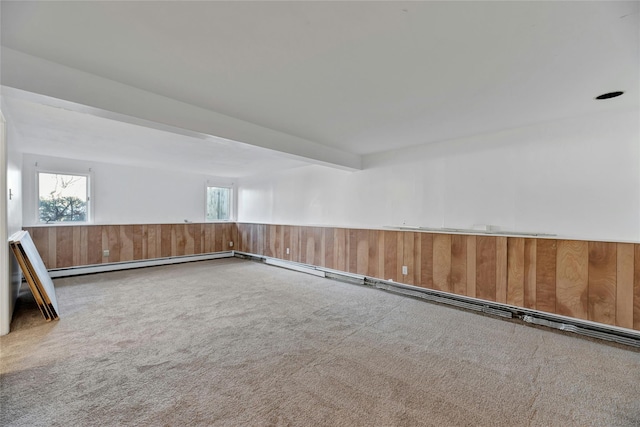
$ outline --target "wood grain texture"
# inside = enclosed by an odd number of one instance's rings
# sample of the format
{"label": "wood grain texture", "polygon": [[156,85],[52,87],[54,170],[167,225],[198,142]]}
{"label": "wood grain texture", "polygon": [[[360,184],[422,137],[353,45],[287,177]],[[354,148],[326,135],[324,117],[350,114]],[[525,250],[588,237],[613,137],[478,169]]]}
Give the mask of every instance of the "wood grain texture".
{"label": "wood grain texture", "polygon": [[[59,226],[43,227],[24,227],[32,236],[37,249],[47,269],[92,265],[113,262],[122,262],[215,252],[230,250],[222,244],[223,235],[230,239],[235,233],[235,224],[190,224],[183,224],[92,225]],[[105,250],[109,250],[109,256],[102,256]]]}
{"label": "wood grain texture", "polygon": [[419,286],[431,289],[434,287],[433,282],[433,234],[427,233],[422,234],[420,243],[421,247],[420,268],[420,280],[418,284]]}
{"label": "wood grain texture", "polygon": [[290,226],[290,260],[297,262],[300,262],[300,231],[301,227],[295,226]]}
{"label": "wood grain texture", "polygon": [[476,297],[482,299],[492,301],[496,301],[496,237],[488,236],[477,236],[476,241]]}
{"label": "wood grain texture", "polygon": [[204,224],[198,223],[193,224],[194,232],[194,247],[193,254],[199,254],[204,253]]}
{"label": "wood grain texture", "polygon": [[508,260],[507,271],[507,304],[515,306],[524,306],[524,287],[525,265],[524,259],[525,239],[523,238],[509,237],[507,243],[507,256]]}
{"label": "wood grain texture", "polygon": [[65,268],[73,265],[73,227],[59,227],[56,236],[56,268]]}
{"label": "wood grain texture", "polygon": [[[87,265],[86,258],[86,227],[82,226],[73,227],[72,234],[72,246],[73,244],[72,253],[72,265]],[[85,247],[83,251],[83,242]],[[83,253],[84,251],[84,261],[83,258]],[[84,239],[83,234],[85,234]]]}
{"label": "wood grain texture", "polygon": [[314,245],[314,255],[313,259],[312,264],[317,266],[324,267],[325,265],[325,245],[323,229],[322,227],[313,227]]}
{"label": "wood grain texture", "polygon": [[526,238],[524,244],[524,308],[536,309],[537,292],[536,288],[537,280],[537,268],[536,270],[537,262],[537,240]]}
{"label": "wood grain texture", "polygon": [[588,314],[589,320],[607,324],[614,325],[616,318],[616,291],[617,269],[617,246],[615,243],[599,242],[589,242],[589,279]]}
{"label": "wood grain texture", "polygon": [[[222,227],[212,227],[213,231],[212,230],[212,235],[213,239],[211,243],[211,252],[215,252],[222,251],[225,244],[224,245],[225,238],[224,231]],[[248,237],[244,244],[249,245]]]}
{"label": "wood grain texture", "polygon": [[276,253],[276,257],[281,259],[285,259],[285,250],[284,245],[285,241],[284,236],[284,229],[285,227],[281,225],[277,225],[276,228],[276,249],[275,247]]}
{"label": "wood grain texture", "polygon": [[124,261],[120,256],[120,246],[121,248],[120,239],[120,226],[114,225],[110,225],[106,226],[103,226],[103,247],[110,251],[108,257],[103,257],[103,260],[107,259],[107,262],[119,262]]}
{"label": "wood grain texture", "polygon": [[133,260],[140,260],[144,259],[143,252],[143,241],[144,225],[132,225],[132,230],[133,252]]}
{"label": "wood grain texture", "polygon": [[501,237],[496,237],[496,301],[503,304],[507,302],[508,263],[507,252],[507,237],[499,236]]}
{"label": "wood grain texture", "polygon": [[346,229],[342,228],[335,228],[334,231],[334,265],[336,270],[342,271],[346,271],[347,267],[346,261],[347,259],[347,240],[348,234]]}
{"label": "wood grain texture", "polygon": [[351,255],[351,259],[355,259],[355,264],[351,272],[367,276],[369,267],[369,231],[367,230],[357,229],[359,230],[351,230],[350,235],[356,238],[350,240]]}
{"label": "wood grain texture", "polygon": [[[189,223],[184,224],[93,225],[26,227],[45,265],[48,269],[226,251],[231,249],[295,261],[305,260],[309,264],[401,282],[509,304],[622,327],[640,330],[640,244],[577,241],[494,236],[461,235],[399,231],[237,223]],[[408,275],[402,275],[402,265],[408,266]],[[109,250],[109,257],[103,257],[103,250]]]}
{"label": "wood grain texture", "polygon": [[[300,249],[298,261],[302,263],[306,263],[310,264],[310,262],[307,262],[307,257],[309,254],[312,260],[313,258],[313,237],[310,232],[311,230],[307,227],[300,227],[299,231],[299,235]],[[311,251],[309,251],[309,243],[311,243]]]}
{"label": "wood grain texture", "polygon": [[589,274],[588,263],[588,243],[583,241],[557,240],[557,249],[556,286],[556,313],[562,315],[584,319],[588,319],[588,278]]}
{"label": "wood grain texture", "polygon": [[379,260],[380,256],[379,233],[377,230],[368,230],[368,266],[366,275],[370,277],[379,277],[379,269],[380,265]]}
{"label": "wood grain texture", "polygon": [[633,329],[634,307],[634,271],[635,267],[634,254],[634,244],[617,243],[617,267],[616,290],[616,325],[625,328]]}
{"label": "wood grain texture", "polygon": [[48,230],[48,236],[47,240],[48,244],[48,258],[53,268],[59,268],[57,264],[57,229],[51,226]]}
{"label": "wood grain texture", "polygon": [[467,296],[475,298],[477,293],[476,278],[477,273],[476,269],[477,257],[477,239],[475,235],[467,236]]}
{"label": "wood grain texture", "polygon": [[183,229],[184,247],[184,255],[191,255],[195,254],[195,225],[191,223],[182,225]]}
{"label": "wood grain texture", "polygon": [[291,245],[291,227],[286,225],[282,226],[283,230],[282,231],[283,244],[282,242],[283,250],[283,259],[287,260],[291,260],[291,255],[290,251]]}
{"label": "wood grain texture", "polygon": [[395,277],[396,277],[395,281],[401,282],[405,279],[402,273],[402,267],[404,264],[404,237],[402,232],[396,232],[396,246],[397,250],[396,255],[396,272]]}
{"label": "wood grain texture", "polygon": [[49,249],[49,233],[50,227],[33,227],[29,228],[24,229],[29,232],[36,247],[41,256],[43,262],[47,269],[55,268],[55,260],[50,260],[49,257],[50,252]]}
{"label": "wood grain texture", "polygon": [[388,280],[400,281],[398,274],[398,259],[403,249],[402,247],[398,248],[398,234],[401,232],[393,231],[382,231],[384,238],[384,275],[383,279]]}
{"label": "wood grain texture", "polygon": [[276,225],[275,247],[276,254],[275,255],[277,258],[284,259],[285,255],[285,250],[284,246],[285,242],[284,237],[284,229],[285,227],[281,225]]}
{"label": "wood grain texture", "polygon": [[402,266],[406,266],[407,270],[407,274],[404,274],[401,270],[402,277],[401,281],[406,284],[415,285],[414,275],[413,275],[415,267],[414,264],[414,232],[402,232],[403,238],[403,255]]}
{"label": "wood grain texture", "polygon": [[167,257],[171,256],[172,251],[175,250],[175,246],[172,244],[172,240],[175,241],[175,239],[172,239],[172,229],[171,225],[165,224],[160,225],[160,238],[161,242],[160,251],[160,257]]}
{"label": "wood grain texture", "polygon": [[120,234],[119,238],[120,246],[120,250],[119,254],[121,260],[132,260],[134,252],[133,247],[133,229],[131,225],[123,225],[119,227]]}
{"label": "wood grain texture", "polygon": [[300,251],[299,253],[298,262],[307,263],[307,257],[309,249],[308,244],[310,243],[309,240],[311,240],[311,259],[313,259],[313,236],[309,237],[310,231],[308,227],[300,227],[299,232]]}
{"label": "wood grain texture", "polygon": [[451,290],[454,293],[460,295],[467,295],[467,236],[461,235],[451,235],[451,270],[450,274]]}
{"label": "wood grain texture", "polygon": [[412,285],[419,285],[421,278],[421,233],[409,232],[405,232],[403,235],[403,260],[402,265],[407,266],[407,273],[402,280],[405,283]]}
{"label": "wood grain texture", "polygon": [[[212,240],[214,237],[211,233],[215,230],[210,226],[213,224],[203,224],[203,252],[207,253],[208,252],[212,252]],[[236,245],[236,250],[241,250],[241,243],[240,238]],[[147,226],[147,233],[150,234],[150,228],[151,227]],[[150,245],[150,240],[148,244]]]}
{"label": "wood grain texture", "polygon": [[634,244],[634,274],[633,297],[633,329],[640,330],[640,244]]}
{"label": "wood grain texture", "polygon": [[356,273],[357,269],[358,243],[358,235],[356,229],[349,229],[346,231],[347,235],[346,245],[347,265],[347,271],[351,273]]}
{"label": "wood grain texture", "polygon": [[277,226],[272,224],[266,225],[265,234],[265,247],[264,256],[270,257],[277,258],[277,252],[276,248],[277,242]]}
{"label": "wood grain texture", "polygon": [[[252,228],[251,224],[243,224],[242,231],[242,252],[250,252],[255,249],[252,246]],[[223,238],[221,234],[219,237],[219,242],[220,243],[216,242],[216,246],[218,245],[222,246],[222,240]]]}
{"label": "wood grain texture", "polygon": [[335,250],[336,252],[335,241],[335,228],[323,228],[324,252],[324,257],[325,267],[331,269],[335,269],[336,261],[336,257]]}
{"label": "wood grain texture", "polygon": [[[421,280],[422,273],[421,271],[422,265],[421,261],[422,255],[422,239],[423,233],[413,233],[413,240],[413,273],[409,272],[412,276],[412,285],[419,285]],[[406,258],[406,254],[402,254]]]}
{"label": "wood grain texture", "polygon": [[537,248],[536,257],[536,309],[552,313],[556,313],[556,272],[557,244],[556,240],[539,239],[536,244]]}
{"label": "wood grain texture", "polygon": [[158,247],[160,241],[160,237],[159,226],[155,225],[146,225],[147,239],[147,259],[159,258],[160,251]]}
{"label": "wood grain texture", "polygon": [[447,234],[435,234],[433,237],[433,288],[440,291],[451,292],[451,274],[452,236]]}

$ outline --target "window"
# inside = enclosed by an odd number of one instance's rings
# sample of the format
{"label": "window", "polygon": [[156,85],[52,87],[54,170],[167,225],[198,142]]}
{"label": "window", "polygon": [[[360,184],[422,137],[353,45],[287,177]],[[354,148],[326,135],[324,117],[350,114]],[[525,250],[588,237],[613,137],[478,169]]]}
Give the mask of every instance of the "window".
{"label": "window", "polygon": [[228,221],[231,217],[231,188],[206,186],[206,221]]}
{"label": "window", "polygon": [[38,190],[38,221],[44,223],[75,222],[84,222],[88,221],[89,215],[89,175],[38,172],[37,180]]}

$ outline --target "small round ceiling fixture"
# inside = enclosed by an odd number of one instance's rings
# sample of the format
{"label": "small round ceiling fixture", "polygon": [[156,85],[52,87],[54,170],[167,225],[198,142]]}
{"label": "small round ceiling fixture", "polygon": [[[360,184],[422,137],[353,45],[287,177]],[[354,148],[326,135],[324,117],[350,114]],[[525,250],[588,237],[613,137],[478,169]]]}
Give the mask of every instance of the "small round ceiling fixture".
{"label": "small round ceiling fixture", "polygon": [[595,99],[599,100],[608,99],[620,96],[621,95],[625,92],[621,91],[613,91],[615,92],[611,92],[600,95],[595,98]]}

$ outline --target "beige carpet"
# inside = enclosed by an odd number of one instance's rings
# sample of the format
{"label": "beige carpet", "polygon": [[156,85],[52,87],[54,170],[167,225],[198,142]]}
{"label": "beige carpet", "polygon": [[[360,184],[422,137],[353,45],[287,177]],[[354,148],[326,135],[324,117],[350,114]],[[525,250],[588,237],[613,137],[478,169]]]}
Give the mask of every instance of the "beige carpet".
{"label": "beige carpet", "polygon": [[309,426],[593,426],[640,425],[640,352],[505,321],[363,287],[338,282],[242,260],[227,259],[55,280],[61,320],[45,324],[28,291],[22,293],[10,334],[0,338],[0,426],[255,426],[278,425]]}

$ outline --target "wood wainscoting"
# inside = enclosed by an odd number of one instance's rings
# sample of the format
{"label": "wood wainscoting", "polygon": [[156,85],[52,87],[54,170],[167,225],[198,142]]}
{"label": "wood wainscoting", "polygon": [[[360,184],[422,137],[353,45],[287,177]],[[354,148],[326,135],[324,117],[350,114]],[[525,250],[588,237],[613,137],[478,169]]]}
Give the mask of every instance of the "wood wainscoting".
{"label": "wood wainscoting", "polygon": [[[55,226],[26,227],[48,269],[62,268],[236,250],[249,253],[308,264],[422,287],[605,324],[640,330],[640,244],[537,238],[452,234],[425,232],[237,223],[188,223],[178,224]],[[407,275],[402,275],[402,266],[407,266]],[[104,249],[109,251],[109,257],[102,256]]]}
{"label": "wood wainscoting", "polygon": [[[233,223],[186,223],[182,224],[102,225],[85,225],[24,227],[30,233],[47,269],[63,268],[107,263],[131,261],[217,252],[233,250],[228,243],[237,241],[237,226]],[[105,250],[109,250],[109,256],[102,256]]]}
{"label": "wood wainscoting", "polygon": [[[238,223],[237,227],[238,239],[237,250],[244,252],[298,262],[452,293],[631,329],[640,330],[640,244],[537,238],[453,234],[422,232]],[[402,266],[407,266],[408,274],[402,275]]]}

